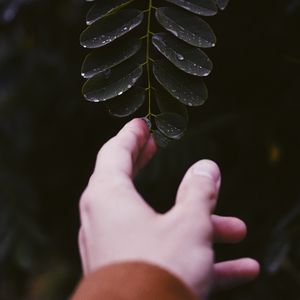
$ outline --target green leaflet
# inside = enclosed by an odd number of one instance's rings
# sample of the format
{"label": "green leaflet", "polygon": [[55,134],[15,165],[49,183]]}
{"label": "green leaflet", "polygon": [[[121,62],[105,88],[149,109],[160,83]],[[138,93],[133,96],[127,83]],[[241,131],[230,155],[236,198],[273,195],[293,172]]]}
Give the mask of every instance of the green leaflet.
{"label": "green leaflet", "polygon": [[167,137],[171,139],[180,139],[183,135],[186,129],[187,124],[185,118],[177,114],[173,113],[161,113],[155,117],[155,122],[158,129],[161,132]]}
{"label": "green leaflet", "polygon": [[154,46],[172,63],[178,68],[183,71],[189,74],[199,76],[208,76],[212,70],[213,66],[212,62],[209,58],[203,51],[196,47],[191,47],[185,43],[177,39],[173,35],[166,33],[160,33],[153,36],[152,41]]}
{"label": "green leaflet", "polygon": [[216,2],[220,9],[224,10],[227,6],[229,2],[229,0],[216,0]]}
{"label": "green leaflet", "polygon": [[159,23],[168,31],[180,39],[189,44],[201,48],[207,48],[214,47],[216,43],[216,38],[212,30],[208,24],[198,16],[192,15],[188,12],[183,11],[182,9],[176,8],[163,7],[156,10],[156,16]]}
{"label": "green leaflet", "polygon": [[109,0],[103,0],[101,1],[94,1],[96,2],[87,13],[86,21],[87,25],[90,25],[96,21],[101,19],[102,18],[119,10],[134,1],[132,0],[113,0],[115,1]]}
{"label": "green leaflet", "polygon": [[[82,74],[87,80],[83,87],[83,93],[86,99],[93,102],[105,102],[110,114],[119,117],[126,117],[134,113],[140,116],[139,109],[147,111],[143,114],[151,124],[153,134],[160,145],[167,145],[169,141],[181,138],[187,129],[188,117],[186,106],[200,106],[208,99],[208,91],[202,78],[211,74],[213,63],[201,48],[215,47],[216,39],[214,32],[203,17],[217,15],[218,8],[223,9],[228,5],[229,0],[166,0],[162,1],[150,0],[95,0],[88,12],[86,20],[88,27],[81,33],[80,42],[83,47],[94,49],[85,59],[82,66]],[[163,3],[163,7],[156,6]]]}
{"label": "green leaflet", "polygon": [[207,100],[208,94],[207,89],[202,79],[198,77],[191,76],[182,72],[176,72],[176,68],[169,63],[165,60],[160,60],[155,62],[153,66],[153,71],[154,75],[157,80],[173,97],[177,99],[182,103],[188,106],[199,106],[203,104]]}
{"label": "green leaflet", "polygon": [[93,102],[99,102],[108,100],[121,95],[128,90],[134,86],[137,81],[142,75],[142,68],[139,64],[134,65],[131,61],[126,61],[125,63],[121,64],[114,68],[110,69],[91,78],[84,84],[83,89],[83,93],[86,99]]}
{"label": "green leaflet", "polygon": [[110,43],[124,35],[142,23],[144,16],[143,12],[135,9],[127,9],[116,13],[112,15],[109,15],[93,23],[84,31],[82,33],[80,38],[82,46],[88,48],[98,48],[106,45]]}
{"label": "green leaflet", "polygon": [[217,6],[215,2],[210,0],[167,0],[167,1],[185,9],[193,13],[203,16],[212,16],[216,14],[217,14],[218,10]]}
{"label": "green leaflet", "polygon": [[132,114],[142,106],[145,100],[146,96],[145,90],[143,88],[139,87],[134,87],[122,95],[115,98],[109,101],[107,101],[107,106],[110,114],[117,117],[126,117],[131,115]]}
{"label": "green leaflet", "polygon": [[142,41],[138,39],[121,39],[113,44],[108,45],[107,47],[103,47],[96,49],[88,55],[85,59],[83,63],[81,72],[84,78],[90,78],[96,75],[114,67],[125,61],[134,55],[141,49]]}

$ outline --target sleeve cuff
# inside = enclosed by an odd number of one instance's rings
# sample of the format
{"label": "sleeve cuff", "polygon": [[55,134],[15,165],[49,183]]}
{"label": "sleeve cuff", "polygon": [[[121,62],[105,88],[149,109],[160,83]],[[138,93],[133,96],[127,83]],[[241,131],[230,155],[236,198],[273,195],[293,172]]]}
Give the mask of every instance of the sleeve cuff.
{"label": "sleeve cuff", "polygon": [[158,299],[167,300],[196,300],[195,296],[192,292],[181,280],[162,268],[154,265],[142,262],[125,262],[105,266],[83,279],[71,299],[72,300],[144,300],[154,300]]}

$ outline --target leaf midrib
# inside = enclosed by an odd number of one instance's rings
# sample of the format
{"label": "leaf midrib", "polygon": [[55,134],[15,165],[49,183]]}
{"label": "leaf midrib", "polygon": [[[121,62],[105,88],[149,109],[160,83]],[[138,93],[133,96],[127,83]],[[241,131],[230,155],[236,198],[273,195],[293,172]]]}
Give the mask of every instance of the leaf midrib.
{"label": "leaf midrib", "polygon": [[150,44],[151,20],[153,5],[152,6],[153,0],[149,0],[148,7],[147,25],[146,40],[147,38],[146,53],[146,60],[147,76],[147,80],[148,100],[148,112],[146,117],[150,117],[152,116],[151,107],[151,96],[152,89],[151,78],[150,59]]}

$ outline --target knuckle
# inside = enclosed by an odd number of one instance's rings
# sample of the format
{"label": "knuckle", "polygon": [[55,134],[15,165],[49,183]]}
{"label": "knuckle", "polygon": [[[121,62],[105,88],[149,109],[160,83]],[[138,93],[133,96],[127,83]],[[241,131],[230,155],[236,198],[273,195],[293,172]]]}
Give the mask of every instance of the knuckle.
{"label": "knuckle", "polygon": [[200,192],[204,198],[206,198],[210,200],[215,200],[217,197],[218,192],[217,187],[214,183],[209,180],[205,180],[201,187]]}
{"label": "knuckle", "polygon": [[193,257],[193,261],[196,266],[203,266],[204,261],[205,259],[206,264],[209,265],[213,263],[214,257],[214,252],[212,248],[213,247],[208,246],[208,247],[201,245],[200,245],[194,249]]}
{"label": "knuckle", "polygon": [[213,200],[217,198],[218,192],[218,188],[216,184],[209,179],[205,177],[201,177],[193,176],[181,186],[181,191],[183,195],[195,194],[204,199]]}
{"label": "knuckle", "polygon": [[110,191],[114,188],[116,179],[113,177],[111,177],[107,174],[101,174],[94,172],[91,176],[89,180],[88,185],[83,195],[86,198],[92,198],[92,199],[101,197],[101,196],[106,190]]}
{"label": "knuckle", "polygon": [[96,176],[95,172],[96,174],[95,170],[91,176],[90,176],[86,190],[85,189],[84,195],[86,194],[90,194],[90,190],[91,190],[96,187],[98,186],[99,179],[99,175],[97,174]]}
{"label": "knuckle", "polygon": [[213,237],[213,226],[210,217],[206,214],[201,214],[203,215],[199,215],[199,217],[196,221],[196,218],[195,221],[193,225],[194,229],[197,233],[197,235],[200,239],[200,237],[205,240],[211,240]]}
{"label": "knuckle", "polygon": [[100,177],[102,178],[91,175],[90,179],[87,187],[81,196],[79,202],[79,209],[81,215],[91,215],[92,212],[101,205],[105,203],[105,199],[112,199],[116,197],[120,192],[120,186],[124,187],[127,183],[119,178],[111,178],[106,176]]}
{"label": "knuckle", "polygon": [[111,146],[115,144],[116,137],[114,137],[110,139],[105,143],[104,143],[100,149],[97,154],[97,160],[100,160],[103,155],[104,154],[108,152],[109,154]]}
{"label": "knuckle", "polygon": [[91,204],[93,197],[89,189],[86,189],[83,193],[80,199],[79,204],[80,215],[83,216],[83,215],[88,214],[91,209]]}

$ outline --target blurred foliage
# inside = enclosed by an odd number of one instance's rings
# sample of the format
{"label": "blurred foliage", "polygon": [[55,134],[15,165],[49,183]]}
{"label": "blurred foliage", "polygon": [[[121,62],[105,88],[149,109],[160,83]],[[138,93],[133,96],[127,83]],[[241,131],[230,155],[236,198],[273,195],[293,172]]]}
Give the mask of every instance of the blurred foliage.
{"label": "blurred foliage", "polygon": [[[232,0],[226,11],[210,21],[219,39],[217,47],[208,53],[215,63],[214,73],[207,82],[210,92],[210,101],[200,109],[190,111],[190,128],[183,140],[160,152],[152,162],[137,179],[138,189],[158,211],[165,211],[172,205],[177,186],[186,168],[200,158],[214,158],[222,168],[223,182],[217,213],[227,215],[236,215],[244,219],[249,227],[249,236],[243,244],[236,246],[216,246],[217,260],[251,255],[261,261],[263,268],[262,276],[252,284],[214,296],[215,299],[299,299],[300,275],[300,194],[299,190],[300,146],[299,92],[300,76],[300,0],[270,0],[245,2]],[[65,300],[80,277],[80,266],[77,248],[78,214],[78,200],[92,170],[98,148],[121,127],[123,121],[109,117],[101,107],[83,100],[81,94],[80,64],[86,52],[79,47],[79,34],[85,27],[84,21],[87,8],[83,0],[0,0],[0,260],[0,300]]]}

